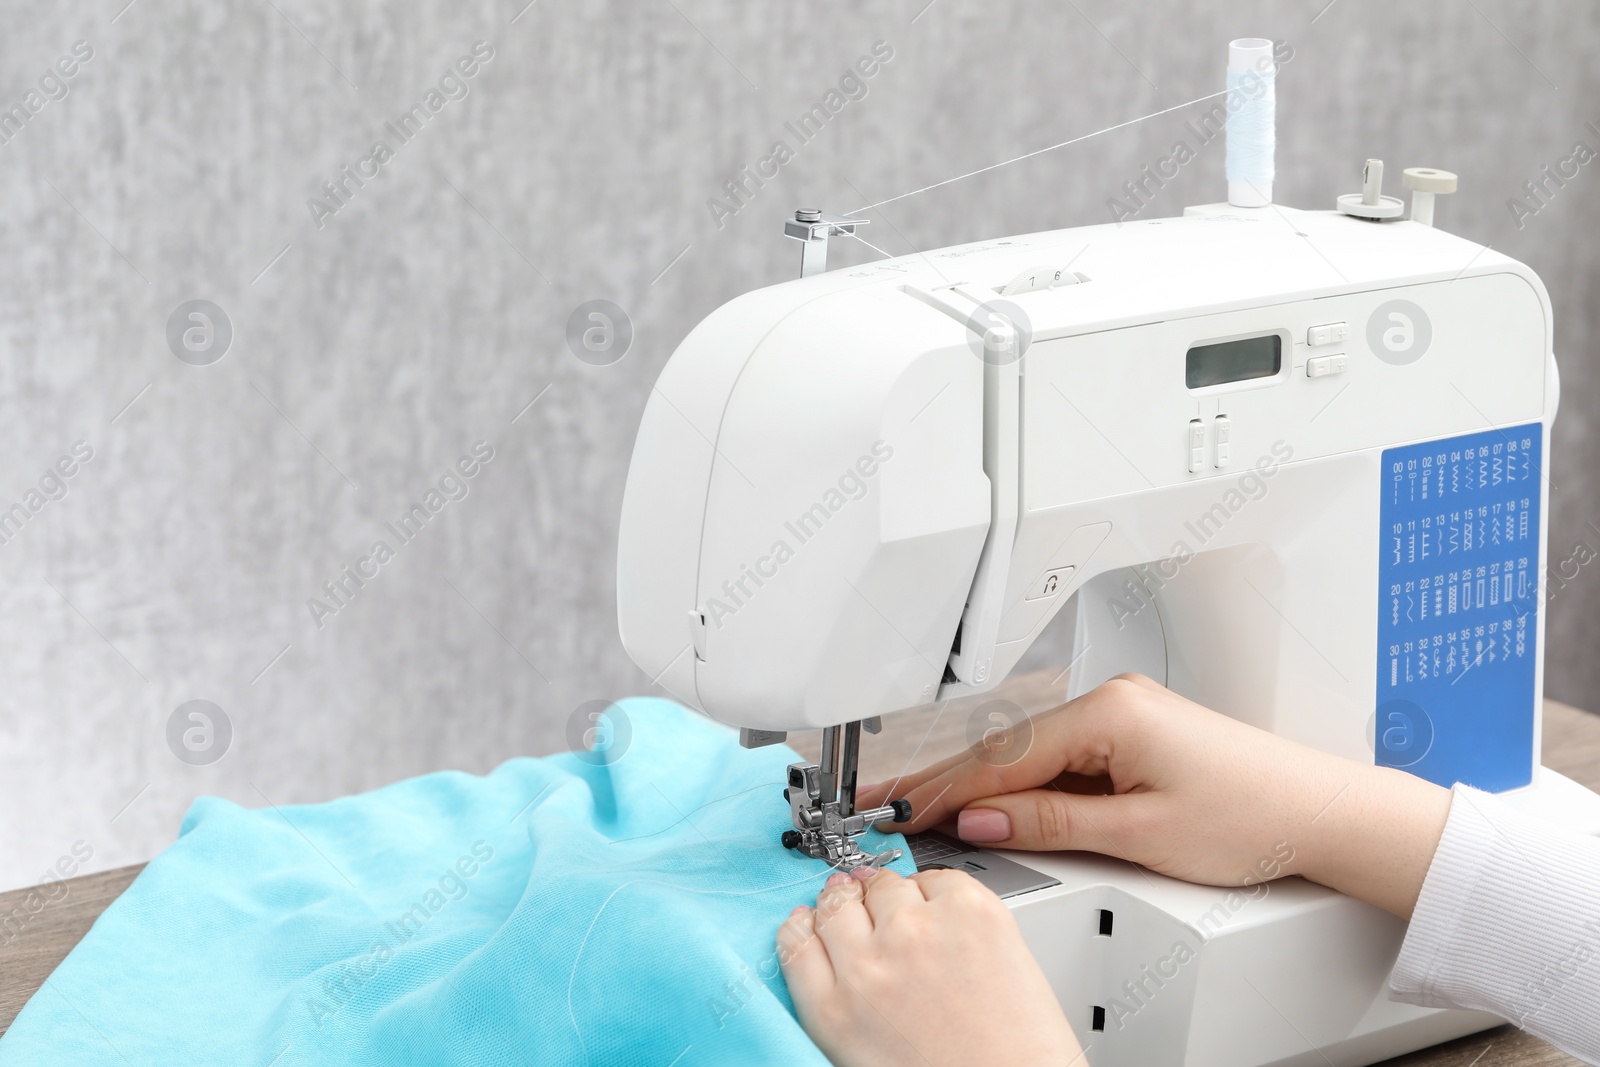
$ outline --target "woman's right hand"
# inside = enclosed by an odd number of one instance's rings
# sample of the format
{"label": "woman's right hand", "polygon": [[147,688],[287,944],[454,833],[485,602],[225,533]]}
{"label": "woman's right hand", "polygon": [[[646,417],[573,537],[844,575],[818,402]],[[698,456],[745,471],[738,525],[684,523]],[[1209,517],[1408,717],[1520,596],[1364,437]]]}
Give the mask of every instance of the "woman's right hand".
{"label": "woman's right hand", "polygon": [[1202,884],[1237,887],[1295,873],[1409,918],[1449,812],[1451,792],[1403,772],[1321,753],[1201,707],[1139,675],[1124,675],[1033,719],[1027,751],[1017,757],[1005,744],[1022,744],[1027,731],[1017,730],[919,772],[866,790],[857,800],[862,809],[903,797],[910,799],[915,816],[899,830],[919,831],[955,818],[957,836],[976,845],[1029,850],[1085,850],[1130,860],[1167,875]]}

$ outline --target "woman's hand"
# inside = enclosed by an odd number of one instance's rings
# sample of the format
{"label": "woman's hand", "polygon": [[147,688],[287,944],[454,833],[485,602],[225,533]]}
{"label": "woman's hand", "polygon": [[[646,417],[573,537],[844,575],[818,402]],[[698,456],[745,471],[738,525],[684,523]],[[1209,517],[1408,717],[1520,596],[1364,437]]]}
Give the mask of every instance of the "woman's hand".
{"label": "woman's hand", "polygon": [[902,830],[919,831],[956,816],[956,834],[977,845],[1034,850],[1087,850],[1133,861],[1165,874],[1201,883],[1236,887],[1295,873],[1409,918],[1449,813],[1450,792],[1404,772],[1360,763],[1312,750],[1193,704],[1140,675],[1124,675],[1031,721],[1031,745],[1018,757],[1005,746],[1025,743],[1019,730],[900,780],[865,790],[857,801],[862,809],[909,797],[915,816]]}
{"label": "woman's hand", "polygon": [[962,871],[924,871],[910,877],[862,868],[854,876],[832,874],[814,908],[798,907],[778,930],[780,963],[801,1024],[836,1067],[880,1067],[897,1064],[968,1065],[973,1064],[1068,1065],[1081,1058],[1080,1048],[1043,973],[1029,953],[1010,910],[994,894]]}

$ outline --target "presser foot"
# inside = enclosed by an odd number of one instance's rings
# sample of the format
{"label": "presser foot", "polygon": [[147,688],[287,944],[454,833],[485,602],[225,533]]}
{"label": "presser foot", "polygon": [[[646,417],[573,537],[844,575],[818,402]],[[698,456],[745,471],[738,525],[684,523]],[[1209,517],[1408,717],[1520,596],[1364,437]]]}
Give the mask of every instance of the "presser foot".
{"label": "presser foot", "polygon": [[793,829],[784,832],[781,839],[783,846],[825,861],[839,871],[850,871],[860,867],[880,868],[900,857],[902,850],[895,848],[871,854],[861,848],[857,840],[873,825],[882,822],[904,822],[912,816],[911,804],[902,798],[882,807],[860,811],[854,810],[854,773],[847,776],[843,789],[821,766],[804,762],[788,765],[788,783],[783,793],[790,807]]}
{"label": "presser foot", "polygon": [[901,849],[893,848],[877,853],[870,853],[862,849],[854,839],[830,840],[815,831],[789,831],[784,834],[783,844],[814,858],[825,860],[838,871],[848,872],[860,867],[879,869],[899,858],[903,854]]}

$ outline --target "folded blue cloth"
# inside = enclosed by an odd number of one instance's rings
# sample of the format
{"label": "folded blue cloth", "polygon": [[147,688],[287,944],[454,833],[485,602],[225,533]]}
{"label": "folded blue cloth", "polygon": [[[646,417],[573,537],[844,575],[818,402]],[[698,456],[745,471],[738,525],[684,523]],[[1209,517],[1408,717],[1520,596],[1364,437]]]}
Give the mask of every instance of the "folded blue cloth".
{"label": "folded blue cloth", "polygon": [[[177,841],[149,864],[34,996],[0,1043],[0,1067],[83,1064],[129,1067],[218,1064],[252,1067],[425,1064],[499,1065],[616,1064],[682,1067],[704,1064],[827,1064],[795,1021],[775,953],[775,930],[795,905],[813,902],[829,868],[777,844],[789,818],[779,791],[793,753],[782,745],[746,752],[731,732],[663,699],[621,701],[631,738],[618,731],[603,760],[588,753],[509,761],[484,777],[444,771],[324,804],[252,810],[204,797],[189,810]],[[905,841],[872,833],[863,844],[876,850]]]}

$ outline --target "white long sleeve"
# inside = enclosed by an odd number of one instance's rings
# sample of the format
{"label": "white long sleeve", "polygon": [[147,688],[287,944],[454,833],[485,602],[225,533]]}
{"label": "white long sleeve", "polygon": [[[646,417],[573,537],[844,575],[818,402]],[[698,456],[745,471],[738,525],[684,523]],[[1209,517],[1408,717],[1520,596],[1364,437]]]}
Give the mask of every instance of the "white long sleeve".
{"label": "white long sleeve", "polygon": [[1497,1014],[1590,1064],[1600,1064],[1600,839],[1559,828],[1525,815],[1490,794],[1458,784],[1443,835],[1427,873],[1412,920],[1390,980],[1392,998],[1421,1006],[1475,1009]]}

